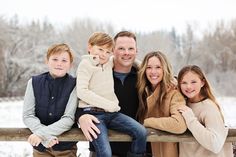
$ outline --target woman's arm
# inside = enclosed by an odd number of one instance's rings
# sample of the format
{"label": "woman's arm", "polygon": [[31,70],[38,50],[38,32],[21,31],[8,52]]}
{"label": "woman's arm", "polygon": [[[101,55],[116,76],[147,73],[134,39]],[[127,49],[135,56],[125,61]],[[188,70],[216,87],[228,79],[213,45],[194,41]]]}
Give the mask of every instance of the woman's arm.
{"label": "woman's arm", "polygon": [[179,113],[177,109],[181,106],[185,106],[186,104],[184,99],[182,95],[177,91],[176,91],[172,97],[170,103],[170,116],[168,117],[161,117],[159,118],[151,117],[144,120],[144,126],[149,127],[150,127],[164,131],[171,132],[171,133],[180,134],[186,131],[187,127],[184,120],[183,116]]}

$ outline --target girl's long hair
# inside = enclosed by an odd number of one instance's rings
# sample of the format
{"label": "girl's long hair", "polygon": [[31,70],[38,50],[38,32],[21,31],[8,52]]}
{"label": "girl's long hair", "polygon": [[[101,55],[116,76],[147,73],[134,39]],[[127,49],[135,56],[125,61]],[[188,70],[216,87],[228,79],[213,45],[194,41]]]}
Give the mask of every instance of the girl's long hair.
{"label": "girl's long hair", "polygon": [[157,104],[162,104],[163,100],[164,97],[167,92],[167,89],[169,85],[173,85],[174,79],[171,65],[167,59],[167,58],[162,52],[158,51],[147,53],[143,60],[140,66],[138,74],[138,79],[137,83],[139,102],[139,106],[137,114],[137,117],[141,123],[143,123],[145,116],[147,112],[147,97],[151,95],[153,91],[152,90],[152,86],[148,79],[147,78],[146,74],[146,70],[149,59],[153,57],[157,57],[160,61],[161,65],[163,69],[163,78],[161,82],[160,83],[160,89],[159,96],[156,96],[160,98],[157,100]]}
{"label": "girl's long hair", "polygon": [[184,76],[187,72],[192,72],[198,75],[200,79],[204,82],[205,82],[204,86],[201,88],[200,93],[204,98],[207,98],[213,101],[219,110],[223,120],[224,120],[224,118],[220,107],[217,101],[216,100],[215,96],[213,94],[212,89],[209,82],[206,77],[202,70],[201,69],[201,68],[196,65],[190,65],[183,67],[180,71],[178,75],[178,87],[183,96],[188,100],[186,96],[182,93],[182,91],[180,87],[181,86],[181,82]]}

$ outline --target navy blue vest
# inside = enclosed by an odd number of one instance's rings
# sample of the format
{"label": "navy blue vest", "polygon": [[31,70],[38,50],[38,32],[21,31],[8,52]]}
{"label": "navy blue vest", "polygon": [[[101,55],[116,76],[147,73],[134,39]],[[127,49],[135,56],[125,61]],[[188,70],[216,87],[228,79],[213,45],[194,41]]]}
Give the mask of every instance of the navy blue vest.
{"label": "navy blue vest", "polygon": [[[68,74],[61,78],[55,78],[57,79],[52,78],[50,74],[48,72],[37,76],[33,76],[32,78],[32,82],[35,99],[35,112],[36,116],[40,119],[41,123],[45,125],[49,125],[59,120],[63,115],[68,101],[71,93],[74,88],[76,84],[76,79],[71,76]],[[59,142],[59,144],[52,146],[53,150],[59,151],[68,150],[72,148],[76,143],[77,142]],[[39,151],[44,151],[46,148],[41,144],[37,147],[33,147]]]}

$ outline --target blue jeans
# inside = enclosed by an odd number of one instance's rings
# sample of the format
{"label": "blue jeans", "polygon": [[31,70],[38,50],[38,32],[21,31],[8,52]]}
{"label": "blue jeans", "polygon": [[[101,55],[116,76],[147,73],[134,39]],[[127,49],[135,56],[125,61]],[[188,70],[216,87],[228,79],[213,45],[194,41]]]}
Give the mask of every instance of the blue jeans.
{"label": "blue jeans", "polygon": [[136,155],[141,155],[145,153],[146,151],[146,143],[147,131],[144,126],[143,126],[135,120],[130,117],[123,114],[119,112],[115,112],[111,113],[107,112],[88,112],[91,114],[95,116],[99,119],[100,123],[96,124],[101,133],[98,136],[98,138],[93,140],[92,143],[95,148],[96,153],[98,157],[111,157],[112,155],[111,148],[109,143],[108,134],[108,129],[116,130],[117,131],[128,134],[132,137],[132,141],[130,153]]}

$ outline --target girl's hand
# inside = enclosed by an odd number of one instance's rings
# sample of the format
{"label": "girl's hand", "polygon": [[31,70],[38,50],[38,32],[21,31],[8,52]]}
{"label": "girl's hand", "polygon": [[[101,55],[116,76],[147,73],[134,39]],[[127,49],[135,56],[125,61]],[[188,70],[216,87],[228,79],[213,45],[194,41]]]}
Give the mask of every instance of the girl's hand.
{"label": "girl's hand", "polygon": [[186,119],[187,115],[189,117],[191,117],[195,116],[192,110],[192,109],[187,106],[182,106],[178,108],[178,111],[182,114],[185,119]]}
{"label": "girl's hand", "polygon": [[180,106],[178,109],[179,112],[182,113],[186,112],[191,110],[192,109],[186,106]]}

